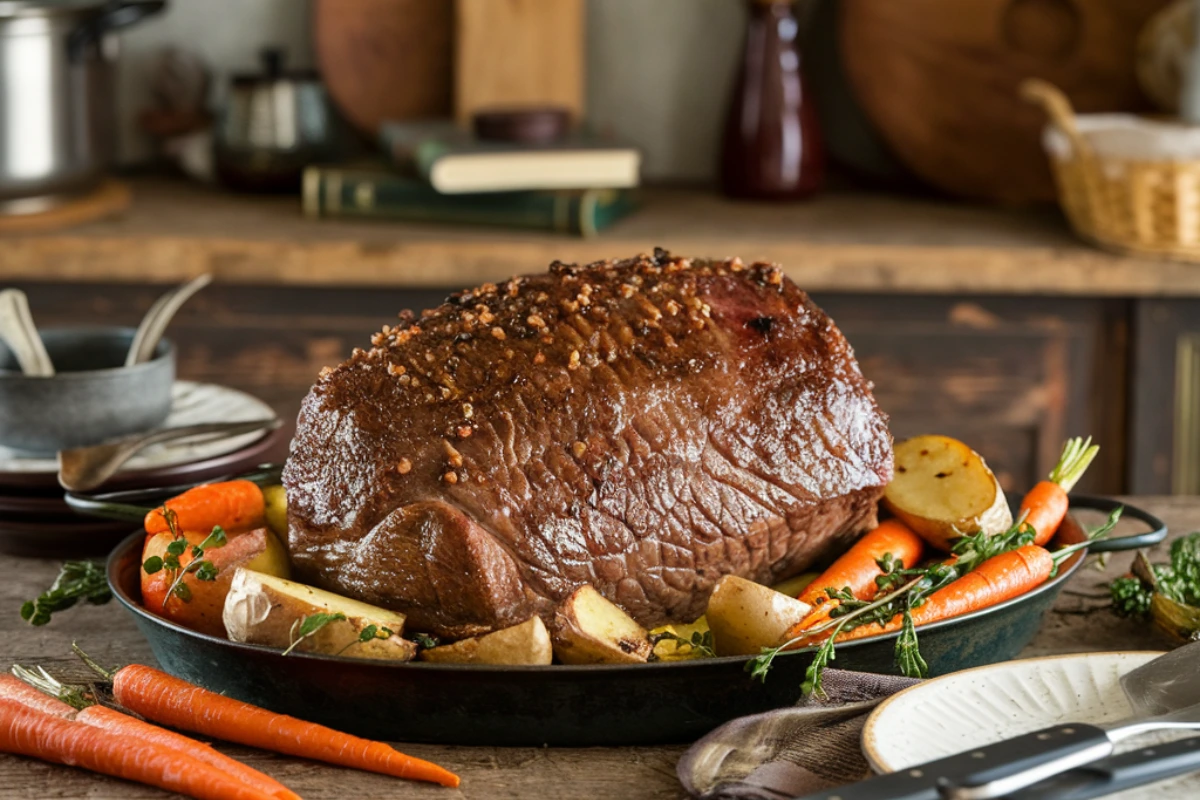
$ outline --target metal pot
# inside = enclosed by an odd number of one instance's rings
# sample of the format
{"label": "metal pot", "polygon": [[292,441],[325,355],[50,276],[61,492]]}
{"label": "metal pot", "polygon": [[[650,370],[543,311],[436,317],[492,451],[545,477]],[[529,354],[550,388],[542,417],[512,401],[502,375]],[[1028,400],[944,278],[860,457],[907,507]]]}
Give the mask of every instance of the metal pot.
{"label": "metal pot", "polygon": [[103,176],[112,159],[114,134],[113,75],[116,43],[108,34],[162,10],[166,0],[0,0],[0,213],[29,213],[43,210],[66,198],[93,188]]}

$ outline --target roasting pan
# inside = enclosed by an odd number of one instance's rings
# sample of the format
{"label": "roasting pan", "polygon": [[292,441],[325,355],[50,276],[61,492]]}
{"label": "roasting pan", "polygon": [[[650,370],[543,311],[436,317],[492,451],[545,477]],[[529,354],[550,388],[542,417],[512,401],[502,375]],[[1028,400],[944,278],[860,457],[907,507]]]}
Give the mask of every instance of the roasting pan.
{"label": "roasting pan", "polygon": [[[813,649],[781,653],[764,683],[751,679],[744,670],[745,656],[639,665],[504,667],[385,662],[299,653],[283,656],[278,649],[238,643],[192,631],[147,612],[139,605],[138,570],[144,532],[131,533],[110,555],[106,570],[115,597],[130,613],[165,671],[220,693],[356,734],[382,740],[470,745],[614,746],[691,742],[726,720],[796,703]],[[1013,658],[1031,641],[1064,585],[1086,557],[1082,551],[1065,562],[1057,576],[1033,591],[995,607],[919,628],[921,649],[933,676]],[[893,673],[894,634],[838,645],[837,668]],[[1139,520],[1151,530],[1094,544],[1090,552],[1125,550],[1155,545],[1166,536],[1166,525],[1147,512],[1124,504],[1126,517]],[[1061,546],[1082,541],[1086,534],[1073,513],[1064,521],[1054,541]],[[1106,498],[1072,497],[1072,508],[1109,512],[1119,503]]]}

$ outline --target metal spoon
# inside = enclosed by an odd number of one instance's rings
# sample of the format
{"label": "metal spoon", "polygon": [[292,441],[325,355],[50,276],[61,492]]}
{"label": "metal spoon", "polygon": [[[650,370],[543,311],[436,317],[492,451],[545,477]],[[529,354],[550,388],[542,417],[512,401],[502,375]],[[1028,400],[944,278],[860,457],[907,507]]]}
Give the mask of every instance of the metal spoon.
{"label": "metal spoon", "polygon": [[33,377],[49,377],[54,375],[54,368],[31,316],[27,297],[23,291],[16,289],[8,289],[0,292],[0,336],[13,352],[24,374]]}
{"label": "metal spoon", "polygon": [[88,491],[101,485],[119,470],[123,464],[139,451],[150,445],[177,439],[207,435],[207,439],[230,437],[262,430],[275,430],[281,423],[278,417],[256,421],[200,424],[170,428],[135,435],[97,445],[58,451],[59,468],[58,479],[61,487],[74,492]]}
{"label": "metal spoon", "polygon": [[137,329],[125,362],[127,367],[150,360],[174,315],[190,297],[210,283],[212,279],[211,274],[205,273],[165,293],[150,308]]}

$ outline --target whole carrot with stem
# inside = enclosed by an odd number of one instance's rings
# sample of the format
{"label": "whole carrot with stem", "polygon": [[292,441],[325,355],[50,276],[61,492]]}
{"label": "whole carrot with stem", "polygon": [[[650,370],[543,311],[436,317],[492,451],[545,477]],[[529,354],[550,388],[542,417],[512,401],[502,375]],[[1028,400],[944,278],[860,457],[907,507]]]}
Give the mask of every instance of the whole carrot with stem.
{"label": "whole carrot with stem", "polygon": [[386,744],[353,736],[319,725],[274,712],[212,692],[148,666],[134,664],[112,671],[105,670],[73,644],[73,649],[95,670],[112,681],[114,699],[122,706],[150,720],[173,727],[267,750],[407,779],[426,781],[456,788],[460,782],[458,776],[433,763],[405,755]]}
{"label": "whole carrot with stem", "polygon": [[8,697],[32,708],[116,734],[131,736],[151,745],[166,747],[198,760],[279,800],[300,800],[299,795],[269,776],[219,752],[207,744],[162,728],[94,702],[85,687],[62,684],[41,668],[31,669],[14,664],[11,675],[0,675],[0,697]]}
{"label": "whole carrot with stem", "polygon": [[83,768],[91,771],[150,785],[204,800],[275,800],[274,797],[180,751],[152,744],[130,735],[105,730],[30,707],[10,697],[0,698],[0,751]]}
{"label": "whole carrot with stem", "polygon": [[1099,446],[1091,444],[1091,438],[1084,439],[1076,437],[1066,442],[1060,459],[1046,480],[1039,482],[1024,496],[1017,516],[1035,531],[1034,544],[1044,545],[1051,540],[1068,512],[1069,504],[1068,494],[1087,470],[1098,452]]}
{"label": "whole carrot with stem", "polygon": [[[265,524],[265,501],[261,488],[250,481],[241,479],[197,486],[165,502],[164,506],[175,513],[177,528],[182,531],[207,532],[218,526],[230,531],[238,531],[261,527]],[[163,511],[163,506],[149,511],[143,521],[147,534],[170,532],[170,526]]]}

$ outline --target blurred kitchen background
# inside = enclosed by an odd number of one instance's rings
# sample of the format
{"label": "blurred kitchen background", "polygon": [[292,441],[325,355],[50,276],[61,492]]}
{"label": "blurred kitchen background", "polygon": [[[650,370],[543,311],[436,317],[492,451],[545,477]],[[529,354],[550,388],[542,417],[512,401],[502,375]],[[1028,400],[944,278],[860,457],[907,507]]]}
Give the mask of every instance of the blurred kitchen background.
{"label": "blurred kitchen background", "polygon": [[1029,486],[1050,468],[1066,435],[1092,435],[1104,449],[1084,488],[1111,493],[1199,493],[1200,480],[1200,185],[1200,61],[1193,46],[1199,16],[1190,0],[806,0],[171,0],[164,3],[14,0],[0,4],[0,277],[25,291],[38,324],[135,324],[166,287],[206,272],[215,281],[186,305],[170,327],[180,378],[239,389],[268,403],[289,425],[319,369],[342,360],[403,309],[434,306],[451,290],[541,269],[551,262],[625,257],[660,246],[682,254],[776,260],[829,312],[851,341],[899,437],[931,431],[960,436],[985,454],[1009,489]]}

